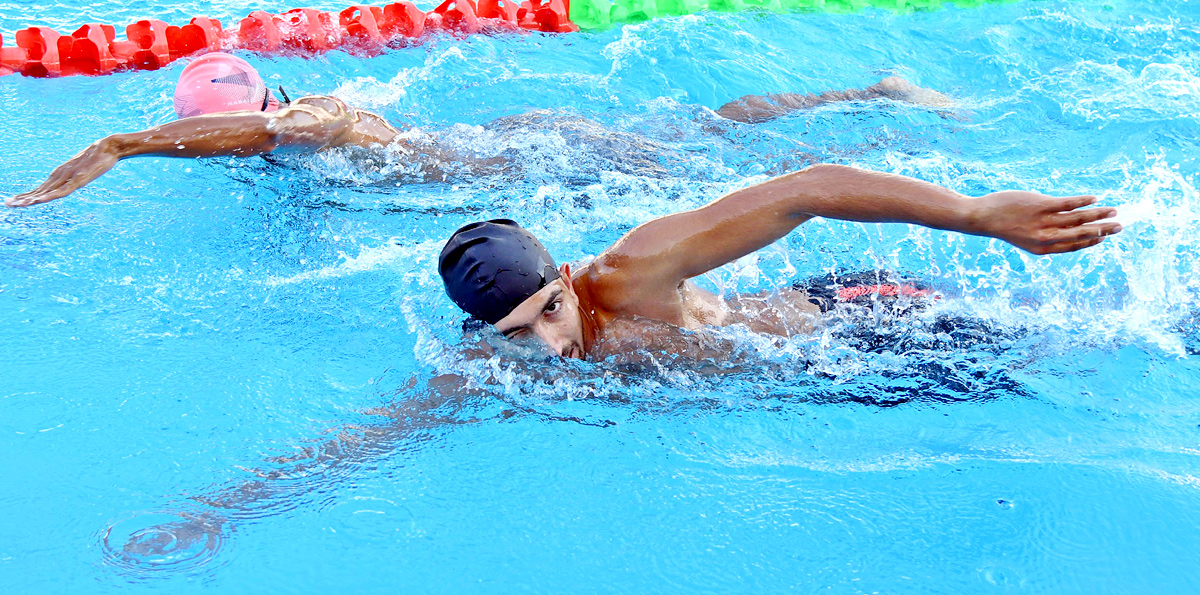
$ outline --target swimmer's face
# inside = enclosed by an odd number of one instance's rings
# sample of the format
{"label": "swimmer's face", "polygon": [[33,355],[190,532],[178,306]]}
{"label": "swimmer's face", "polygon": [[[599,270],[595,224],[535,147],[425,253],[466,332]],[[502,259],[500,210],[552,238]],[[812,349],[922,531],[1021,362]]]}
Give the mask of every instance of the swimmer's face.
{"label": "swimmer's face", "polygon": [[555,353],[564,358],[583,359],[585,355],[582,318],[579,306],[579,301],[570,278],[570,269],[566,264],[559,268],[562,276],[544,287],[521,303],[510,313],[493,326],[510,341],[539,340]]}

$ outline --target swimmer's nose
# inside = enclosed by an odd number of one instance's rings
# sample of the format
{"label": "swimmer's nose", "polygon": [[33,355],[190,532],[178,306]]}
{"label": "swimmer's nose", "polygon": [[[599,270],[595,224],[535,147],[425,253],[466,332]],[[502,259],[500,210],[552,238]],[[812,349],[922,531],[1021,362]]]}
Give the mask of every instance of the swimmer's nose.
{"label": "swimmer's nose", "polygon": [[569,340],[562,338],[545,335],[539,332],[538,337],[549,350],[563,358],[568,358],[572,345]]}

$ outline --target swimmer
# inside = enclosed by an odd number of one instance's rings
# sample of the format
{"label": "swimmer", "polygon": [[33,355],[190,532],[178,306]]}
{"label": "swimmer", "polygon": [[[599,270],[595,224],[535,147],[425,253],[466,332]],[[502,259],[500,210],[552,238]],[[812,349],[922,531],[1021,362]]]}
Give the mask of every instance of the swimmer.
{"label": "swimmer", "polygon": [[[390,148],[405,156],[427,180],[443,180],[457,170],[480,171],[505,167],[504,157],[479,159],[447,147],[403,137],[400,130],[376,114],[349,106],[332,96],[307,96],[289,102],[276,99],[253,66],[238,57],[218,52],[204,55],[190,63],[182,72],[174,100],[178,120],[143,131],[111,135],[99,140],[54,170],[38,188],[6,199],[7,207],[24,207],[62,198],[98,178],[124,159],[140,156],[191,158],[225,156],[246,157],[311,152],[340,147]],[[945,95],[918,87],[898,77],[891,77],[865,89],[823,93],[819,95],[782,94],[744,97],[717,109],[718,116],[742,122],[760,122],[827,103],[885,98],[937,107],[950,105]],[[497,119],[486,127],[503,132],[524,126],[545,124],[598,145],[632,135],[610,131],[588,120],[567,121],[542,111]],[[660,146],[645,139],[623,139],[628,146],[648,155],[656,155]],[[653,168],[652,159],[642,159],[644,167]]]}
{"label": "swimmer", "polygon": [[[904,223],[1000,239],[1035,255],[1069,252],[1094,246],[1122,229],[1112,207],[1087,208],[1097,202],[1094,196],[1055,197],[1026,191],[1002,191],[975,198],[917,179],[823,163],[738,190],[697,209],[658,218],[634,228],[590,262],[574,270],[569,264],[557,265],[538,239],[513,221],[502,219],[469,224],[456,231],[442,249],[437,266],[450,299],[473,318],[491,325],[507,339],[539,343],[560,357],[599,360],[637,350],[679,353],[690,336],[677,331],[740,324],[755,332],[786,336],[810,331],[825,309],[798,286],[769,296],[736,296],[726,300],[697,286],[690,279],[772,244],[812,217],[879,223]],[[917,288],[895,287],[890,292],[920,292]]]}

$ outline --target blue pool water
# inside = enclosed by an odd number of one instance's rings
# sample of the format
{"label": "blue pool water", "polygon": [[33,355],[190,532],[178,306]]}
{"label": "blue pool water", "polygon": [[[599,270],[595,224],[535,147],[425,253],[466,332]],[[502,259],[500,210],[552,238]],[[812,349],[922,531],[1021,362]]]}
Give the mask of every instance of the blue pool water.
{"label": "blue pool water", "polygon": [[[1045,0],[907,14],[703,14],[578,35],[438,38],[378,57],[247,58],[290,93],[328,93],[483,154],[517,154],[518,170],[472,179],[413,184],[399,156],[337,152],[274,165],[260,160],[132,160],[65,200],[0,215],[0,592],[669,593],[1193,593],[1200,590],[1200,347],[1197,143],[1200,138],[1200,3]],[[1120,210],[1125,232],[1089,252],[1036,258],[997,241],[913,228],[812,221],[776,245],[707,276],[701,283],[724,292],[770,289],[838,268],[898,270],[929,281],[949,296],[932,311],[879,330],[865,317],[783,342],[732,328],[715,333],[732,354],[704,369],[660,355],[641,372],[614,364],[465,358],[460,314],[444,296],[431,263],[448,233],[470,220],[513,215],[535,231],[561,261],[585,261],[640,221],[702,204],[725,192],[819,160],[905,174],[975,194],[1009,188],[1098,196]],[[0,78],[0,196],[25,191],[95,138],[167,122],[180,62],[162,71],[56,79]],[[710,110],[746,93],[860,88],[893,73],[951,95],[961,107],[949,115],[885,101],[829,106],[756,126],[721,122]],[[100,2],[86,6],[0,1],[0,33],[45,23],[66,31],[88,20],[122,23],[151,15],[177,22],[201,13],[230,22],[259,7],[280,12],[293,4],[240,2]],[[429,379],[442,373],[460,373],[483,392],[450,399],[431,396]],[[937,331],[935,316],[975,319],[987,330],[970,342]],[[482,124],[539,108],[551,112],[514,134],[497,134]],[[610,132],[598,135],[545,124],[552,119],[591,119]]]}

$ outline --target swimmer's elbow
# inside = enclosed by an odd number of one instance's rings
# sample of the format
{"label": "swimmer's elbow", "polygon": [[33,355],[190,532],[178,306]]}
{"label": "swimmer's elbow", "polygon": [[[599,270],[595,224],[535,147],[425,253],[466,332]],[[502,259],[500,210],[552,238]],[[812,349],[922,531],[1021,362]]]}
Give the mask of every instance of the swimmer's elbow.
{"label": "swimmer's elbow", "polygon": [[812,199],[828,199],[831,195],[838,194],[847,186],[853,184],[856,179],[864,173],[862,170],[849,166],[837,164],[820,163],[808,166],[789,176],[797,183],[795,188],[797,196]]}
{"label": "swimmer's elbow", "polygon": [[109,135],[98,140],[88,147],[84,152],[93,152],[114,157],[118,160],[146,153],[144,149],[147,144],[142,136],[137,133],[119,133]]}
{"label": "swimmer's elbow", "polygon": [[845,188],[854,185],[855,175],[860,175],[863,171],[849,166],[834,164],[814,164],[797,171],[766,182],[766,201],[781,205],[780,210],[790,216],[789,221],[796,225],[816,216],[828,216],[837,209],[831,208],[833,204],[843,201]]}

